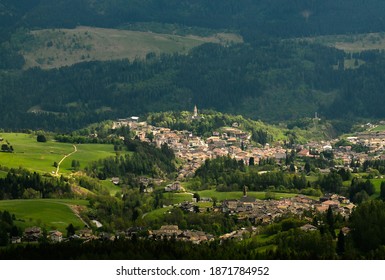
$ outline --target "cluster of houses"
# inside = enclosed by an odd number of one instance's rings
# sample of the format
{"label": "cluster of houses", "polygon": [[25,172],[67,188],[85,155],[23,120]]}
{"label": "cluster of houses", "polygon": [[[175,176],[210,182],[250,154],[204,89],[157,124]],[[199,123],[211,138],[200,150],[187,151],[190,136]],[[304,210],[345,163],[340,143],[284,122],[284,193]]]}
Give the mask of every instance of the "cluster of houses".
{"label": "cluster of houses", "polygon": [[317,201],[302,195],[298,195],[291,198],[284,198],[277,200],[257,200],[251,197],[245,196],[238,200],[223,200],[221,207],[223,213],[236,214],[239,219],[247,219],[255,225],[271,224],[276,218],[279,218],[288,214],[293,214],[300,217],[304,217],[304,212],[318,212],[322,213],[331,208],[335,214],[339,214],[344,217],[348,217],[351,213],[355,205],[346,198],[339,195],[333,194],[322,197]]}
{"label": "cluster of houses", "polygon": [[[44,234],[41,228],[36,226],[34,227],[30,227],[25,229],[22,237],[18,236],[15,236],[11,238],[11,243],[14,244],[25,242],[37,242],[43,238],[43,234]],[[53,230],[48,232],[46,238],[50,241],[55,243],[64,241],[63,240],[63,235],[60,231],[56,230]]]}
{"label": "cluster of houses", "polygon": [[[351,145],[335,146],[335,144],[341,139],[335,139],[329,142],[310,142],[305,145],[302,145],[298,147],[300,151],[297,154],[297,156],[304,157],[308,156],[317,157],[317,154],[323,151],[332,151],[334,155],[334,158],[340,160],[344,167],[350,167],[351,162],[358,162],[362,163],[367,160],[378,159],[385,160],[385,132],[377,131],[369,131],[361,132],[353,136],[346,137],[346,140],[352,144]],[[354,151],[353,146],[354,145],[359,145],[367,148],[368,151]],[[371,123],[366,126],[372,127]]]}
{"label": "cluster of houses", "polygon": [[[135,132],[137,138],[143,141],[154,143],[157,147],[161,147],[161,145],[166,144],[172,149],[177,157],[183,160],[184,166],[179,170],[178,181],[193,176],[197,168],[199,168],[206,159],[211,159],[224,156],[229,156],[238,160],[242,160],[246,165],[250,163],[250,158],[254,158],[254,163],[257,165],[260,159],[269,158],[274,158],[278,160],[283,160],[286,156],[286,150],[281,147],[270,147],[268,144],[264,147],[251,147],[250,143],[251,133],[240,130],[237,122],[230,127],[223,127],[220,132],[214,131],[211,137],[205,139],[194,135],[188,131],[182,131],[172,130],[168,128],[151,126],[145,122],[138,122],[138,119],[128,118],[130,119],[121,119],[113,123],[113,128],[118,128],[124,126],[129,126],[131,131]],[[196,115],[195,119],[199,118]]]}
{"label": "cluster of houses", "polygon": [[[289,151],[280,146],[272,146],[268,144],[263,147],[253,147],[250,143],[251,134],[241,130],[236,122],[230,127],[223,127],[220,132],[214,131],[211,137],[204,139],[194,135],[188,131],[178,131],[167,128],[151,126],[144,122],[140,122],[136,116],[130,119],[120,120],[114,123],[113,127],[128,126],[141,141],[153,142],[158,147],[166,143],[184,163],[178,174],[178,180],[182,180],[193,176],[197,168],[199,168],[205,160],[223,156],[229,156],[238,160],[242,160],[246,165],[250,163],[250,158],[256,165],[262,159],[273,158],[278,162],[285,160]],[[238,200],[225,200],[219,207],[213,208],[213,211],[219,211],[237,216],[240,220],[249,220],[254,226],[272,223],[275,219],[289,214],[293,214],[300,217],[304,217],[305,212],[324,212],[331,208],[335,214],[348,218],[355,206],[347,198],[334,194],[323,196],[317,201],[301,195],[290,198],[284,198],[277,200],[257,200],[246,195]],[[369,148],[370,153],[352,151],[352,146],[335,146],[339,139],[327,142],[311,142],[297,147],[296,152],[297,157],[317,157],[322,152],[328,151],[333,152],[335,159],[339,159],[347,168],[353,160],[361,162],[370,159],[385,159],[385,132],[373,132],[367,131],[345,139],[354,145],[358,144]],[[149,232],[150,236],[157,238],[166,238],[175,237],[181,240],[188,240],[198,243],[203,241],[212,240],[212,236],[200,231],[182,231],[175,225],[168,225]],[[240,239],[251,232],[243,229],[223,235],[221,239],[233,238]],[[186,212],[201,211],[192,202],[184,202],[179,206]],[[178,181],[166,186],[165,192],[184,191]],[[300,228],[305,231],[318,230],[314,225],[306,224]],[[192,119],[200,119],[195,107]]]}
{"label": "cluster of houses", "polygon": [[[47,237],[48,241],[55,243],[73,240],[81,240],[84,242],[88,242],[92,240],[108,240],[112,241],[121,237],[131,239],[135,235],[139,235],[140,232],[146,232],[145,236],[149,238],[158,239],[169,239],[173,237],[179,240],[188,241],[197,244],[208,241],[214,240],[214,235],[195,230],[180,230],[177,225],[164,225],[158,230],[149,230],[142,228],[130,228],[125,232],[121,232],[116,235],[104,232],[96,234],[93,233],[92,229],[84,228],[68,238],[63,238],[63,234],[59,231],[56,230],[48,232]],[[39,242],[43,237],[43,230],[39,227],[31,227],[25,229],[23,237],[13,237],[12,242],[13,244],[25,242]]]}
{"label": "cluster of houses", "polygon": [[195,244],[198,244],[202,242],[205,242],[214,240],[214,236],[211,234],[206,233],[202,231],[192,230],[180,230],[178,226],[176,225],[164,225],[158,230],[150,230],[149,233],[149,238],[160,239],[168,239],[175,238],[176,240],[187,241],[191,242]]}
{"label": "cluster of houses", "polygon": [[[288,214],[292,214],[296,216],[305,218],[305,212],[321,213],[326,211],[331,208],[334,214],[339,214],[344,217],[349,217],[355,206],[346,198],[342,196],[334,194],[329,194],[322,197],[317,201],[302,195],[298,195],[290,198],[282,198],[278,200],[258,200],[246,194],[238,200],[225,200],[217,206],[210,209],[213,211],[236,215],[238,220],[249,220],[253,226],[249,229],[240,229],[223,235],[219,237],[220,240],[231,239],[241,240],[248,236],[258,233],[258,226],[263,225],[271,224],[278,218],[284,217]],[[174,238],[177,240],[188,241],[197,244],[204,242],[211,241],[216,238],[211,234],[196,230],[182,230],[176,225],[163,225],[159,230],[148,230],[145,228],[133,228],[115,235],[108,233],[93,233],[92,229],[87,227],[77,231],[77,233],[65,239],[60,231],[54,230],[47,233],[47,239],[51,242],[61,242],[67,240],[82,240],[86,242],[93,240],[114,240],[121,237],[130,239],[135,235],[145,232],[144,237],[158,240]],[[23,237],[12,237],[12,243],[31,242],[37,242],[43,238],[43,230],[39,227],[31,227],[25,229]],[[205,210],[199,208],[195,203],[185,201],[178,206],[185,212],[200,212]],[[305,231],[310,231],[317,230],[316,226],[310,224],[306,224],[300,228]]]}
{"label": "cluster of houses", "polygon": [[[301,218],[312,220],[304,214],[306,213],[325,213],[330,207],[335,215],[339,214],[343,217],[348,218],[354,209],[355,205],[349,201],[346,197],[335,194],[328,194],[317,200],[312,199],[303,195],[299,195],[289,198],[282,198],[278,200],[259,200],[246,195],[238,200],[225,200],[217,206],[210,209],[210,211],[226,213],[230,215],[236,215],[238,220],[248,220],[253,226],[247,229],[243,228],[223,235],[218,238],[221,240],[230,239],[243,240],[244,238],[258,233],[258,226],[271,224],[278,219],[290,215],[294,215]],[[203,232],[187,231],[182,231],[175,225],[166,225],[157,230],[150,231],[150,237],[158,239],[174,237],[179,240],[198,242],[210,241],[212,236]],[[185,212],[202,212],[208,209],[199,208],[195,203],[188,201],[176,205]],[[306,224],[299,228],[304,231],[312,231],[319,229],[315,226],[310,224]],[[190,235],[195,237],[186,238]]]}
{"label": "cluster of houses", "polygon": [[181,185],[179,181],[176,181],[172,183],[167,185],[164,189],[165,192],[185,192],[185,190]]}
{"label": "cluster of houses", "polygon": [[[342,196],[334,194],[328,194],[321,198],[317,201],[302,195],[298,195],[291,198],[283,198],[279,200],[258,200],[246,195],[238,200],[225,200],[218,206],[213,208],[212,211],[220,211],[232,215],[236,215],[238,220],[249,220],[253,226],[249,228],[244,228],[219,236],[219,240],[233,239],[238,240],[242,240],[254,234],[258,234],[259,226],[271,224],[277,219],[292,214],[298,217],[306,219],[305,212],[322,213],[331,208],[334,214],[339,214],[343,217],[349,217],[355,205],[346,198]],[[163,225],[159,230],[149,230],[149,237],[156,239],[167,239],[174,238],[178,240],[188,241],[196,243],[210,241],[216,238],[212,235],[201,231],[189,230],[182,230],[176,225]],[[178,206],[186,212],[203,211],[194,204],[190,202],[183,202]],[[314,231],[319,229],[314,225],[307,223],[299,228],[304,231]],[[346,227],[344,230],[349,231]]]}
{"label": "cluster of houses", "polygon": [[[76,240],[80,239],[86,241],[99,239],[100,240],[110,239],[111,235],[103,232],[96,235],[92,232],[94,231],[90,228],[86,227],[84,229],[78,230],[76,234],[69,236],[71,237],[65,238],[63,237],[63,233],[57,230],[54,230],[47,232],[45,238],[50,242],[55,243],[59,243],[65,241],[72,240]],[[38,242],[42,240],[44,236],[44,231],[39,227],[35,226],[33,227],[29,227],[25,229],[22,237],[17,236],[11,238],[11,243],[15,244],[25,242]]]}
{"label": "cluster of houses", "polygon": [[[369,149],[369,153],[363,153],[353,154],[354,158],[360,160],[360,162],[364,162],[364,160],[373,158],[380,159],[385,159],[384,153],[385,151],[385,133],[383,130],[382,132],[378,131],[377,132],[371,131],[367,131],[359,133],[355,136],[347,137],[347,140],[353,144],[358,144],[366,147]],[[344,147],[348,152],[351,151],[351,146],[346,146],[348,147]]]}
{"label": "cluster of houses", "polygon": [[[231,127],[225,127],[218,131],[213,131],[212,136],[205,139],[194,135],[188,131],[179,131],[161,127],[157,127],[149,125],[145,122],[139,122],[139,117],[132,117],[128,119],[121,119],[113,123],[113,128],[117,128],[123,126],[129,126],[140,140],[154,143],[159,147],[166,142],[174,151],[176,156],[183,159],[184,165],[179,171],[178,180],[182,180],[193,176],[197,168],[199,168],[205,160],[223,156],[229,156],[238,160],[242,160],[247,166],[250,162],[250,159],[253,159],[254,164],[258,164],[261,159],[275,159],[278,163],[285,160],[288,152],[291,152],[279,145],[270,146],[268,143],[263,147],[257,147],[250,145],[251,134],[240,129],[238,123],[234,123]],[[385,159],[385,132],[372,132],[368,130],[355,136],[347,137],[347,140],[353,144],[359,144],[369,148],[370,153],[362,152],[356,152],[352,150],[352,146],[346,146],[334,147],[339,139],[330,141],[310,142],[304,145],[299,145],[296,149],[297,157],[317,157],[321,152],[332,151],[335,159],[340,161],[343,166],[350,167],[351,162],[363,162],[369,159]],[[194,120],[201,119],[196,108],[194,108],[194,112],[191,118]]]}

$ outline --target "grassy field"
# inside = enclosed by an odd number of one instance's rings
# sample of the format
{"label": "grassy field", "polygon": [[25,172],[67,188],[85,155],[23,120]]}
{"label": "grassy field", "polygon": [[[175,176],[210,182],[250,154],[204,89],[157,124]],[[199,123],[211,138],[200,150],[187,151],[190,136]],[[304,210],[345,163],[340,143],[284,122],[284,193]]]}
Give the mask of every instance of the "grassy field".
{"label": "grassy field", "polygon": [[88,163],[104,158],[116,155],[113,149],[113,145],[105,144],[77,144],[77,152],[70,157],[64,160],[60,167],[60,172],[67,173],[71,172],[71,166],[72,160],[78,160],[80,164],[80,169],[84,168]]}
{"label": "grassy field", "polygon": [[373,199],[377,199],[380,196],[381,188],[380,188],[382,180],[383,181],[385,181],[385,179],[371,179],[370,181],[372,182],[375,188],[375,193],[369,198]]}
{"label": "grassy field", "polygon": [[[65,155],[74,151],[73,145],[68,143],[61,143],[49,140],[44,143],[36,142],[36,136],[31,134],[13,133],[1,133],[0,136],[5,139],[2,141],[8,141],[14,150],[14,153],[0,153],[0,165],[14,168],[23,167],[35,171],[45,173],[51,173],[57,169],[53,166],[54,162],[59,162]],[[71,173],[71,166],[72,160],[78,160],[80,164],[80,168],[84,168],[89,163],[93,161],[115,155],[112,145],[100,144],[77,144],[77,152],[64,160],[60,166],[59,174],[66,174]]]}
{"label": "grassy field", "polygon": [[[370,197],[370,199],[377,199],[380,195],[380,190],[381,182],[384,181],[385,181],[385,177],[384,179],[379,178],[377,179],[370,179],[371,182],[374,186],[375,192]],[[344,181],[343,184],[344,186],[349,188],[351,186],[351,182],[350,180],[348,181]],[[360,176],[361,178],[364,174],[365,176],[365,173],[361,173]],[[365,181],[367,179],[361,179]]]}
{"label": "grassy field", "polygon": [[373,129],[370,129],[371,132],[381,132],[385,131],[385,125],[382,124],[380,125],[375,126]]}
{"label": "grassy field", "polygon": [[150,212],[143,215],[143,219],[146,221],[153,221],[159,219],[161,219],[166,213],[172,209],[172,206],[169,206],[167,207],[156,209]]}
{"label": "grassy field", "polygon": [[180,36],[176,35],[113,29],[95,28],[82,26],[72,29],[55,29],[37,30],[32,32],[31,37],[25,45],[21,47],[26,63],[26,68],[38,66],[44,68],[54,68],[71,65],[82,61],[103,60],[126,59],[133,60],[137,58],[143,58],[149,53],[185,53],[192,48],[207,42],[224,43],[229,41],[242,42],[242,38],[236,34],[219,33],[213,36],[208,37],[190,36]]}
{"label": "grassy field", "polygon": [[109,192],[111,196],[115,196],[116,193],[121,191],[122,189],[122,188],[114,184],[109,180],[108,179],[106,180],[100,180],[100,182]]}
{"label": "grassy field", "polygon": [[[173,206],[166,206],[166,207],[153,210],[153,211],[146,213],[143,217],[144,220],[148,221],[152,220],[161,219],[166,213],[172,209],[173,209]],[[198,202],[196,205],[201,208],[205,208],[212,207],[212,203],[210,202]]]}
{"label": "grassy field", "polygon": [[185,201],[192,201],[192,194],[186,193],[175,193],[169,192],[171,193],[164,193],[164,197],[168,202],[168,204],[176,204],[181,203]]}
{"label": "grassy field", "polygon": [[[363,51],[372,50],[385,50],[385,33],[380,33],[353,34],[345,35],[331,35],[314,37],[305,39],[305,40],[329,46],[342,50],[348,53],[359,53]],[[345,59],[344,64],[344,69],[355,69],[366,63],[362,60],[358,59],[351,58],[353,59]],[[335,67],[338,68],[337,64]]]}
{"label": "grassy field", "polygon": [[3,171],[0,170],[0,178],[5,178],[7,174],[7,172]]}
{"label": "grassy field", "polygon": [[377,49],[381,50],[385,49],[385,33],[369,33],[365,34],[361,34],[341,35],[333,35],[321,36],[305,39],[310,41],[323,44],[337,48],[343,50],[347,52],[360,52],[366,50],[373,50]]}
{"label": "grassy field", "polygon": [[[202,197],[212,197],[210,198],[216,197],[218,201],[220,201],[232,199],[239,199],[243,196],[243,192],[240,191],[236,192],[219,192],[215,190],[205,190],[203,191],[199,191],[198,194]],[[257,199],[265,199],[265,192],[247,192],[248,196],[253,197]],[[293,197],[297,195],[298,194],[286,193],[272,193],[274,194],[276,199],[283,198]]]}
{"label": "grassy field", "polygon": [[22,228],[37,226],[44,227],[48,230],[58,229],[60,231],[64,233],[66,232],[65,228],[71,223],[79,229],[84,227],[84,225],[78,217],[76,217],[74,213],[68,205],[79,205],[84,206],[88,205],[88,201],[84,200],[70,200],[48,199],[38,199],[36,200],[4,200],[0,201],[0,210],[4,211],[5,210],[9,211],[11,214],[15,214],[16,218],[16,225]]}

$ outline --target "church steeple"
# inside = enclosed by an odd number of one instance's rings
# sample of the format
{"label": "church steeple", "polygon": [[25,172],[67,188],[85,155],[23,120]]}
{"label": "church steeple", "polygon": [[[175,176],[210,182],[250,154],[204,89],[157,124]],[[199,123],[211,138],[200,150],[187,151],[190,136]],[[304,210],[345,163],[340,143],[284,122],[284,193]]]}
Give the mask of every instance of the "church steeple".
{"label": "church steeple", "polygon": [[193,120],[199,120],[204,118],[204,117],[199,115],[198,113],[198,109],[196,105],[195,104],[193,114],[191,118]]}

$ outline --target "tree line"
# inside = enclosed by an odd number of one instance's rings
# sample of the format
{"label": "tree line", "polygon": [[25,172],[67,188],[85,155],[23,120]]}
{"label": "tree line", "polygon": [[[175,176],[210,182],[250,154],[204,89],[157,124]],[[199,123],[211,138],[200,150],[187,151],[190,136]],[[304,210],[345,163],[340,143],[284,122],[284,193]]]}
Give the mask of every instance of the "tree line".
{"label": "tree line", "polygon": [[10,238],[15,237],[19,237],[21,234],[21,230],[15,225],[14,220],[17,220],[16,219],[15,215],[10,213],[10,212],[6,210],[4,211],[0,211],[0,246],[7,246],[10,242]]}
{"label": "tree line", "polygon": [[64,177],[57,178],[49,177],[44,177],[37,172],[33,172],[20,168],[16,169],[12,168],[8,172],[5,178],[0,178],[0,199],[17,199],[48,198],[69,198],[73,196],[70,185]]}
{"label": "tree line", "polygon": [[[241,191],[245,185],[251,191],[256,191],[275,190],[279,191],[292,190],[302,190],[310,187],[305,177],[305,174],[293,174],[278,170],[271,170],[268,172],[260,172],[261,170],[258,165],[252,166],[246,166],[242,160],[238,161],[236,159],[226,156],[213,159],[208,159],[196,170],[195,174],[193,187],[200,189],[206,189],[215,186],[218,191]],[[272,160],[271,164],[276,165],[275,160]]]}
{"label": "tree line", "polygon": [[130,174],[136,176],[148,176],[156,178],[162,178],[170,176],[176,171],[175,160],[175,155],[165,142],[159,149],[152,144],[138,140],[124,139],[124,145],[129,153],[119,156],[106,158],[90,164],[86,169],[86,171],[89,175],[103,179],[116,176],[129,177]]}

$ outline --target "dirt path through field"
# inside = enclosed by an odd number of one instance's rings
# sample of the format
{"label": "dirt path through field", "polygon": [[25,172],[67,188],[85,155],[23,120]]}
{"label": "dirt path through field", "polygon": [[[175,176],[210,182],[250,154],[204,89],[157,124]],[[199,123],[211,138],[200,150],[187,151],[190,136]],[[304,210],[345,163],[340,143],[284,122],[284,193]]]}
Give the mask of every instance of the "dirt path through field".
{"label": "dirt path through field", "polygon": [[74,145],[73,144],[74,150],[74,151],[64,156],[59,162],[56,169],[55,175],[58,175],[59,174],[60,164],[68,157],[72,155],[77,152],[77,147]]}

